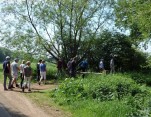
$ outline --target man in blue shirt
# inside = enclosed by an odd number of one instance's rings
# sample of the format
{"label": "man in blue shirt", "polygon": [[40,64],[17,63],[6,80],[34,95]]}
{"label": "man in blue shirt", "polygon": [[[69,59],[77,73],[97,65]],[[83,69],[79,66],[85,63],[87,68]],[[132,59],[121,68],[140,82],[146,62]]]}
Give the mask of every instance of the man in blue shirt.
{"label": "man in blue shirt", "polygon": [[[77,70],[82,70],[82,72],[86,72],[86,70],[88,67],[88,62],[86,58],[85,60],[81,61],[79,65],[80,68]],[[83,74],[82,76],[84,79],[85,74]]]}
{"label": "man in blue shirt", "polygon": [[44,85],[46,82],[46,65],[44,60],[42,60],[42,63],[40,65],[40,73],[41,77],[39,83],[40,86],[42,79],[44,79]]}

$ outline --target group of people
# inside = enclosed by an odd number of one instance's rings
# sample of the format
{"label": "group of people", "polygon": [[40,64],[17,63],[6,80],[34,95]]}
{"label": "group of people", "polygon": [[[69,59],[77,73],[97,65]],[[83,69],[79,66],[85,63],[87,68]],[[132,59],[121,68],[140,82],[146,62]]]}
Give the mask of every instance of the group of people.
{"label": "group of people", "polygon": [[[110,73],[114,73],[115,71],[115,69],[114,58],[111,58],[110,63]],[[104,60],[102,58],[99,63],[99,68],[102,73],[105,69],[104,66]]]}
{"label": "group of people", "polygon": [[[67,68],[66,70],[68,75],[70,76],[68,77],[74,77],[76,76],[76,72],[79,71],[84,74],[82,74],[83,79],[85,75],[84,71],[85,73],[88,67],[88,63],[87,59],[83,59],[78,65],[77,67],[77,57],[74,57],[72,58],[68,61],[66,66]],[[59,58],[57,64],[57,68],[58,70],[57,75],[60,75],[61,74],[63,70],[62,71],[63,67],[63,62],[61,58]],[[114,57],[113,56],[110,60],[110,73],[114,73],[115,71]],[[101,58],[98,66],[100,70],[100,72],[106,72],[104,65],[104,60],[102,59]]]}
{"label": "group of people", "polygon": [[[8,90],[8,89],[12,90],[12,88],[16,88],[14,86],[15,83],[16,87],[21,87],[21,88],[24,93],[25,88],[27,87],[29,92],[31,91],[31,87],[30,87],[32,75],[32,69],[30,65],[31,65],[31,62],[29,61],[22,60],[22,63],[19,65],[18,66],[19,59],[17,58],[16,57],[12,63],[10,63],[10,58],[8,55],[3,63],[3,67],[4,81],[3,85],[4,87],[4,91]],[[38,75],[37,79],[40,86],[42,79],[44,79],[44,83],[46,83],[46,68],[45,61],[43,60],[39,60],[39,64],[37,64],[37,68]],[[20,85],[18,85],[17,80],[19,76],[19,72],[20,72],[20,76],[21,80]],[[7,78],[9,78],[9,82],[7,87],[7,85]]]}
{"label": "group of people", "polygon": [[[79,71],[85,72],[88,66],[88,64],[87,59],[84,60],[79,63],[79,67],[80,68],[76,69],[77,65],[77,57],[74,57],[72,58],[68,61],[66,65],[63,64],[65,64],[61,58],[58,59],[57,64],[57,75],[61,75],[64,67],[64,71],[65,69],[66,71],[70,78],[71,77],[75,77],[76,76],[76,72]],[[84,76],[85,75],[81,76],[84,77]]]}
{"label": "group of people", "polygon": [[[16,57],[12,63],[10,63],[10,58],[11,57],[7,56],[5,61],[3,63],[3,67],[4,81],[4,85],[3,83],[4,89],[5,91],[9,89],[15,88],[14,85],[15,83],[16,87],[20,87],[19,86],[17,82],[18,76],[19,76],[18,72],[20,71],[21,84],[20,82],[20,84],[23,91],[24,91],[24,90],[27,85],[28,82],[28,91],[31,91],[30,86],[31,77],[32,73],[32,70],[30,66],[31,62],[29,61],[26,62],[23,60],[20,66],[18,65],[19,59],[17,58]],[[7,82],[6,84],[7,78],[7,77],[9,78],[9,83],[7,88]]]}

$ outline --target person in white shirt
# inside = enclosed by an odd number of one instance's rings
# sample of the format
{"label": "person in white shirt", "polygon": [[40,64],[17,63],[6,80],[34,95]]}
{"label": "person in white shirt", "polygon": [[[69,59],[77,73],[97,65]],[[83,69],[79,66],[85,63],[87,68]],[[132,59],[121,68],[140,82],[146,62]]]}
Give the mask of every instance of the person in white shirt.
{"label": "person in white shirt", "polygon": [[114,58],[111,58],[110,63],[110,73],[114,73],[115,71]]}
{"label": "person in white shirt", "polygon": [[102,73],[104,70],[104,63],[102,58],[99,63],[99,68]]}
{"label": "person in white shirt", "polygon": [[11,86],[13,87],[14,82],[16,85],[16,87],[20,87],[19,86],[17,83],[18,74],[19,68],[18,64],[19,60],[18,58],[15,58],[14,62],[11,64],[11,69],[12,81]]}
{"label": "person in white shirt", "polygon": [[20,75],[21,81],[20,83],[21,89],[23,84],[24,78],[24,70],[25,64],[25,60],[22,60],[22,63],[20,65]]}

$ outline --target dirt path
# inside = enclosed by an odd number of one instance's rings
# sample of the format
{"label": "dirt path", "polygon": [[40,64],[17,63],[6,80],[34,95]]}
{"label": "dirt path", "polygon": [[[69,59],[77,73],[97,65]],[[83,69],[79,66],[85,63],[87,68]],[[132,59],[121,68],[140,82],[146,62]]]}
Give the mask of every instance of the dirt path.
{"label": "dirt path", "polygon": [[[47,110],[44,110],[40,108],[23,94],[19,88],[14,88],[13,91],[4,91],[3,88],[2,84],[0,84],[0,117],[63,117],[63,113],[60,111],[50,107],[47,108]],[[35,84],[32,86],[32,90],[33,92],[39,90],[50,88],[54,88],[56,86],[54,85],[38,86],[39,85]],[[2,113],[3,110],[3,115]]]}

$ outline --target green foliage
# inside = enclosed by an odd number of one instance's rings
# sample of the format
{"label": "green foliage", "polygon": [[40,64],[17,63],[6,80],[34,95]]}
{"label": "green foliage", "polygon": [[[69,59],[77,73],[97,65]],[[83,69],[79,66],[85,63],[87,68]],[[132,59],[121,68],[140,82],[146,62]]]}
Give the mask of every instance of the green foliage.
{"label": "green foliage", "polygon": [[9,49],[1,47],[0,48],[0,62],[3,62],[5,60],[6,56],[8,56],[12,57],[12,53]]}
{"label": "green foliage", "polygon": [[89,65],[91,69],[99,70],[98,65],[101,58],[105,59],[104,60],[104,63],[105,69],[110,69],[109,63],[111,58],[111,54],[115,55],[115,67],[116,71],[125,71],[134,70],[138,70],[142,69],[142,66],[146,66],[148,64],[146,61],[147,55],[139,51],[137,51],[134,47],[133,49],[133,44],[129,37],[123,34],[121,34],[118,32],[110,32],[106,30],[107,31],[104,31],[95,39],[91,42],[91,47],[92,49],[87,53],[85,53],[88,59]]}
{"label": "green foliage", "polygon": [[[105,10],[112,7],[115,1],[108,0],[104,0],[100,1],[96,0],[88,0],[90,1],[84,0],[85,1],[77,0],[63,0],[59,1],[53,0],[46,0],[44,1],[40,0],[34,1],[28,0],[18,2],[12,1],[13,2],[4,1],[0,2],[1,4],[1,14],[2,18],[0,23],[2,24],[1,31],[3,40],[5,44],[15,48],[15,49],[19,49],[31,54],[41,54],[45,55],[46,51],[50,55],[57,60],[59,56],[64,57],[66,62],[72,57],[74,57],[77,55],[84,56],[83,51],[87,51],[90,47],[89,44],[83,48],[81,43],[85,40],[93,39],[98,32],[100,32],[100,28],[104,27],[103,23],[104,24],[109,21],[112,16],[113,10]],[[9,18],[11,15],[13,18]]]}
{"label": "green foliage", "polygon": [[[132,28],[132,34],[135,34],[135,40],[138,41],[141,39],[142,41],[145,38],[151,37],[150,36],[150,27],[151,29],[150,21],[151,17],[150,8],[151,1],[149,0],[134,0],[136,1],[130,0],[117,0],[117,4],[115,6],[116,22],[116,24],[120,27],[124,27],[131,30]],[[139,35],[144,37],[144,38],[140,38],[138,37]]]}
{"label": "green foliage", "polygon": [[[84,110],[84,112],[82,116],[88,116],[90,115],[86,112],[92,112],[91,116],[93,116],[97,115],[99,117],[102,113],[106,116],[104,117],[109,117],[114,114],[107,114],[108,110],[105,110],[106,107],[100,105],[102,104],[102,103],[107,105],[108,107],[109,102],[112,107],[117,101],[120,105],[116,105],[118,109],[119,108],[121,107],[120,103],[124,105],[123,106],[121,110],[122,111],[124,115],[122,116],[144,116],[149,114],[150,110],[149,104],[150,98],[149,98],[151,95],[149,89],[144,86],[139,85],[134,81],[131,79],[131,75],[117,74],[115,75],[99,76],[97,77],[91,74],[88,78],[84,79],[80,79],[82,78],[75,79],[71,78],[71,79],[67,78],[63,83],[61,83],[59,87],[52,92],[51,91],[51,95],[59,105],[68,106],[66,105],[70,106],[71,110],[74,109],[73,113],[80,112],[80,110]],[[109,108],[112,110],[117,116],[116,109],[117,108],[111,107]],[[94,106],[87,106],[90,104],[94,105]],[[96,102],[99,103],[95,106]],[[101,109],[104,112],[100,112]],[[98,107],[97,110],[95,107]],[[84,103],[87,102],[87,104]],[[86,105],[81,105],[84,104]],[[120,112],[119,115],[121,114]]]}

